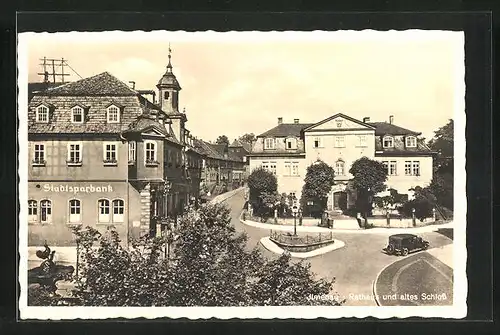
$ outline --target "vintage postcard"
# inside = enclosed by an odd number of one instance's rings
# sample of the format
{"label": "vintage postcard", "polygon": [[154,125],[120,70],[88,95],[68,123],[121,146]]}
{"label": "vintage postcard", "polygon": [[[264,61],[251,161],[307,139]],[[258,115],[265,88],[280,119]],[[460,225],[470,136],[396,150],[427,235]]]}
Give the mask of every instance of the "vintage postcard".
{"label": "vintage postcard", "polygon": [[417,316],[426,317],[463,318],[467,314],[465,151],[465,62],[463,32],[414,30],[402,31],[266,32],[118,32],[21,33],[18,37],[19,141],[19,188],[20,319],[187,318],[191,319],[218,318],[306,319],[354,317],[399,318]]}

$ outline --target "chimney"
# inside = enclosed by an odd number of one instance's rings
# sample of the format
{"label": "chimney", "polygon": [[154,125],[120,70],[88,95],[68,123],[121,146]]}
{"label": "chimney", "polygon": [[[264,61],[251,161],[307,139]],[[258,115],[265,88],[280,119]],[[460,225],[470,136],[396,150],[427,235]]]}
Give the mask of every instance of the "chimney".
{"label": "chimney", "polygon": [[283,122],[283,118],[282,117],[278,117],[278,125],[282,124]]}
{"label": "chimney", "polygon": [[297,124],[299,124],[299,119],[294,119],[294,123]]}
{"label": "chimney", "polygon": [[130,81],[128,82],[132,85],[130,85],[133,90],[135,90],[135,81]]}
{"label": "chimney", "polygon": [[394,118],[393,114],[392,116],[391,114],[389,118],[389,123],[392,124],[393,124]]}
{"label": "chimney", "polygon": [[363,123],[371,122],[370,121],[370,117],[364,117],[363,119]]}

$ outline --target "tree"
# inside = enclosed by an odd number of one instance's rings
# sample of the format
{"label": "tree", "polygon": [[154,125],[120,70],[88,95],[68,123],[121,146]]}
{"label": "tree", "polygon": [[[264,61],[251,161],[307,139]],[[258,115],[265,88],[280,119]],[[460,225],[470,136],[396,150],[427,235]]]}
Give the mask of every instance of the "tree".
{"label": "tree", "polygon": [[[131,250],[124,249],[120,245],[116,232],[112,229],[98,238],[99,248],[93,248],[93,234],[77,232],[85,246],[84,252],[85,266],[81,278],[79,289],[75,294],[81,299],[83,305],[106,306],[238,306],[318,304],[318,300],[307,300],[308,296],[332,294],[333,280],[317,279],[308,265],[292,263],[289,255],[284,254],[274,260],[266,260],[257,249],[248,250],[246,235],[236,233],[231,221],[230,210],[223,204],[205,204],[198,209],[190,208],[186,214],[181,217],[177,237],[174,243],[172,260],[165,259],[162,252],[163,239],[145,237],[134,242]],[[319,301],[319,303],[339,305],[342,301],[336,299],[332,301]]]}
{"label": "tree", "polygon": [[423,219],[431,217],[433,213],[433,208],[435,208],[437,198],[426,188],[416,187],[413,189],[415,198],[403,204],[399,209],[400,213],[407,217],[411,217],[414,209],[415,211],[415,217],[423,222]]}
{"label": "tree", "polygon": [[246,133],[238,138],[239,141],[247,143],[252,144],[252,143],[255,139],[255,134],[253,133]]}
{"label": "tree", "polygon": [[365,157],[362,157],[353,163],[349,171],[353,175],[352,184],[353,188],[357,190],[357,195],[356,206],[357,210],[361,212],[365,221],[365,227],[367,224],[367,218],[372,208],[373,196],[377,193],[384,191],[386,187],[385,183],[387,179],[387,170],[382,163]]}
{"label": "tree", "polygon": [[229,146],[229,141],[227,136],[226,135],[223,135],[219,136],[216,140],[216,144],[223,144],[227,146]]}
{"label": "tree", "polygon": [[454,127],[453,120],[450,119],[448,123],[444,126],[435,131],[435,136],[428,144],[431,149],[437,152],[437,155],[434,160],[434,171],[432,183],[427,188],[437,197],[437,206],[442,206],[453,211],[453,202],[454,166],[454,143],[453,139],[454,131]]}
{"label": "tree", "polygon": [[380,208],[385,209],[385,212],[387,221],[387,225],[390,225],[390,210],[395,209],[397,205],[403,205],[407,200],[407,195],[399,194],[397,190],[391,188],[387,191],[389,191],[389,195],[381,197],[376,195],[374,198],[374,203]]}
{"label": "tree", "polygon": [[453,173],[454,142],[454,124],[451,118],[448,123],[444,126],[440,127],[435,133],[434,137],[430,140],[428,144],[430,148],[438,153],[437,157],[434,161],[434,165],[437,171],[443,170],[450,173]]}
{"label": "tree", "polygon": [[[302,191],[302,196],[301,200],[303,209],[308,209],[310,214],[314,214],[314,216],[320,216],[327,207],[327,203],[328,195],[334,184],[334,169],[323,161],[318,160],[307,168],[307,170]],[[312,208],[308,207],[308,202],[313,202]]]}
{"label": "tree", "polygon": [[274,174],[262,168],[256,168],[248,177],[247,182],[249,189],[249,201],[255,213],[263,218],[270,216],[271,209],[270,205],[272,202],[277,203],[277,179]]}

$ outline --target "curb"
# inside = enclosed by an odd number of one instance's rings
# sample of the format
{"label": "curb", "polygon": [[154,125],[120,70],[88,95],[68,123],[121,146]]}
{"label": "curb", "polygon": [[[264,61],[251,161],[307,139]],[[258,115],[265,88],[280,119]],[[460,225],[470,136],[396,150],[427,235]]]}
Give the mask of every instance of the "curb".
{"label": "curb", "polygon": [[[390,235],[398,233],[415,233],[413,234],[433,232],[443,228],[455,228],[449,224],[443,224],[441,225],[436,225],[413,228],[382,228],[360,229],[333,229],[314,226],[297,226],[297,231],[314,233],[317,232],[330,232],[341,233],[364,234],[383,234]],[[245,225],[261,229],[287,231],[292,231],[294,226],[290,225],[276,225],[263,223],[247,220],[242,220],[242,213],[240,216],[240,222]]]}
{"label": "curb", "polygon": [[[244,187],[240,187],[240,188],[233,190],[220,195],[225,195],[225,197],[221,197],[220,199],[217,199],[217,196],[209,202],[212,203],[219,203],[225,201],[240,192],[244,189]],[[232,194],[227,194],[230,193]],[[232,192],[234,193],[231,193]]]}
{"label": "curb", "polygon": [[[334,243],[321,248],[316,249],[312,251],[306,252],[289,252],[291,257],[304,259],[319,256],[333,251],[344,247],[345,243],[340,240],[334,239]],[[269,237],[262,237],[259,242],[264,248],[271,252],[272,252],[280,255],[287,251],[274,244]]]}

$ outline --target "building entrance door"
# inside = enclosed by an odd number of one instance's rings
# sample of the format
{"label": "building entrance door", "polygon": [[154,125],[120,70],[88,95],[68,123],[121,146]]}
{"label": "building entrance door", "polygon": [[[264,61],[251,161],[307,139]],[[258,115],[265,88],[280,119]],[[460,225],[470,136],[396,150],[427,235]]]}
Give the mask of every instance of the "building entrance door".
{"label": "building entrance door", "polygon": [[346,210],[347,208],[347,193],[343,191],[341,191],[333,193],[333,205],[334,209]]}

